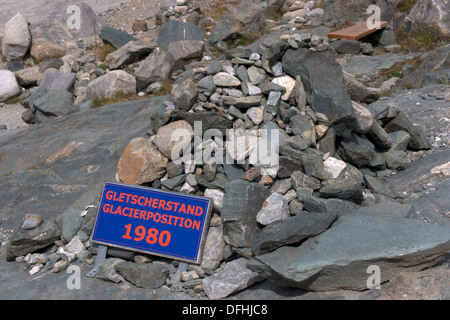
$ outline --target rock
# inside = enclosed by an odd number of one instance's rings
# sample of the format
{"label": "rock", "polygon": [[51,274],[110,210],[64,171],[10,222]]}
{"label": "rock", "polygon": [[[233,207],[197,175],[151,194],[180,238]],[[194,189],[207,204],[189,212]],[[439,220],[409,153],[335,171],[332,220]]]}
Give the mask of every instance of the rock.
{"label": "rock", "polygon": [[220,130],[223,135],[226,135],[226,129],[231,129],[234,122],[230,120],[221,116],[219,112],[211,111],[205,111],[192,113],[184,111],[178,110],[174,110],[169,116],[175,120],[184,120],[188,122],[192,127],[195,125],[195,122],[201,122],[202,126],[202,134],[206,131],[211,128]]}
{"label": "rock", "polygon": [[175,104],[180,108],[184,110],[190,110],[196,100],[197,96],[197,86],[192,80],[188,79],[180,84],[174,84],[172,90],[172,96]]}
{"label": "rock", "polygon": [[15,76],[13,72],[6,70],[0,70],[0,83],[2,83],[2,86],[0,88],[0,102],[2,102],[14,97],[20,94],[21,90],[18,84]]}
{"label": "rock", "polygon": [[148,26],[146,21],[143,21],[135,20],[133,23],[132,27],[132,31],[135,32],[143,31],[144,32],[148,30]]}
{"label": "rock", "polygon": [[258,213],[256,217],[257,222],[263,225],[267,225],[275,221],[287,219],[289,217],[288,204],[286,199],[282,194],[273,193],[262,203],[262,209]]}
{"label": "rock", "polygon": [[119,274],[123,276],[126,280],[134,284],[135,286],[150,289],[155,289],[159,288],[164,285],[169,272],[167,268],[161,264],[151,263],[139,264],[128,262],[117,264],[115,268]]}
{"label": "rock", "polygon": [[234,32],[227,27],[225,26],[223,27],[218,28],[213,32],[212,32],[209,38],[208,42],[211,44],[216,44],[220,41],[225,41],[233,37],[234,37]]}
{"label": "rock", "polygon": [[223,226],[221,225],[217,227],[210,226],[206,239],[201,265],[202,268],[213,270],[217,269],[221,262],[224,258],[225,243],[223,239]]}
{"label": "rock", "polygon": [[301,171],[297,170],[299,171],[294,171],[291,175],[292,185],[294,189],[296,189],[300,187],[306,187],[310,188],[314,190],[318,190],[320,187],[320,181],[314,177],[310,177],[306,175]]}
{"label": "rock", "polygon": [[81,251],[85,249],[84,245],[83,244],[80,240],[78,236],[74,236],[71,241],[65,246],[65,250],[71,253],[76,255],[80,253]]}
{"label": "rock", "polygon": [[353,127],[356,132],[363,133],[368,133],[371,128],[374,121],[374,119],[370,111],[365,107],[358,103],[352,100],[352,104],[353,108],[356,118],[356,120]]}
{"label": "rock", "polygon": [[30,67],[32,68],[28,68],[21,70],[15,72],[15,75],[18,81],[19,85],[23,86],[27,86],[34,85],[37,83],[40,72],[39,67]]}
{"label": "rock", "polygon": [[270,252],[280,247],[298,243],[308,238],[318,235],[324,231],[337,219],[337,215],[330,213],[324,213],[301,211],[296,216],[283,220],[276,221],[268,225],[252,239],[252,251],[254,255],[259,255]]}
{"label": "rock", "polygon": [[178,21],[170,21],[163,24],[158,34],[157,43],[158,46],[163,49],[168,49],[170,43],[175,41],[188,40],[198,40],[203,41],[205,37],[205,32],[196,25],[191,23],[186,23]]}
{"label": "rock", "polygon": [[399,150],[390,150],[390,151],[386,153],[386,165],[388,169],[397,170],[403,170],[409,167],[410,163],[411,163],[410,160],[404,152]]}
{"label": "rock", "polygon": [[10,71],[15,72],[21,70],[23,70],[25,68],[23,64],[18,61],[11,61],[6,64],[6,69]]}
{"label": "rock", "polygon": [[150,53],[154,50],[154,46],[144,41],[138,41],[131,41],[121,47],[117,50],[113,52],[108,54],[105,58],[105,62],[108,66],[110,70],[118,69],[132,62],[141,58]]}
{"label": "rock", "polygon": [[125,262],[124,260],[117,258],[106,258],[100,265],[100,271],[97,275],[96,277],[103,280],[110,281],[114,283],[119,283],[123,281],[124,279],[121,275],[117,273],[116,268],[116,266]]}
{"label": "rock", "polygon": [[436,0],[432,1],[424,0],[419,0],[409,12],[406,21],[406,29],[409,36],[413,36],[417,33],[430,32],[434,34],[437,34],[443,37],[450,37],[450,18],[448,10],[448,3],[443,0]]}
{"label": "rock", "polygon": [[135,138],[129,142],[122,155],[117,166],[119,180],[125,183],[132,184],[141,184],[150,182],[163,177],[166,172],[166,166],[168,159],[156,149],[151,140],[147,138]]}
{"label": "rock", "polygon": [[295,99],[297,103],[297,108],[301,111],[306,111],[307,98],[305,90],[300,76],[297,76],[295,81],[296,81],[294,89],[294,93]]}
{"label": "rock", "polygon": [[61,261],[57,261],[52,268],[52,272],[55,273],[61,272],[62,271],[66,269],[70,264],[70,262],[66,260],[59,260]]}
{"label": "rock", "polygon": [[426,138],[424,132],[414,125],[402,111],[399,111],[395,117],[395,118],[385,125],[384,130],[388,133],[395,132],[401,130],[406,131],[412,137],[408,145],[408,148],[419,150],[424,149],[428,149],[432,147]]}
{"label": "rock", "polygon": [[225,185],[225,193],[223,201],[223,207],[221,216],[224,227],[224,236],[226,236],[226,242],[235,247],[249,247],[251,244],[251,240],[258,230],[256,216],[261,209],[263,203],[271,193],[260,184],[249,182],[245,180],[238,179],[230,182]]}
{"label": "rock", "polygon": [[231,87],[235,87],[240,85],[241,83],[238,78],[235,77],[226,72],[219,72],[213,76],[213,81],[215,86]]}
{"label": "rock", "polygon": [[[306,93],[309,104],[314,111],[325,115],[328,121],[327,125],[351,123],[355,121],[355,116],[350,97],[345,87],[345,83],[342,68],[335,60],[324,54],[301,48],[297,50],[288,49],[282,59],[284,71],[293,77],[300,76]],[[327,77],[317,77],[318,74],[327,74]]]}
{"label": "rock", "polygon": [[316,136],[314,124],[313,120],[307,115],[295,115],[290,120],[290,125],[292,129],[295,136],[304,141],[306,145],[311,146],[316,144]]}
{"label": "rock", "polygon": [[63,57],[66,53],[66,49],[62,46],[39,39],[33,39],[33,40],[30,52],[31,56],[38,61],[42,61],[47,60]]}
{"label": "rock", "polygon": [[366,86],[358,80],[353,75],[349,73],[344,70],[344,77],[346,88],[348,91],[351,97],[351,99],[357,102],[364,102],[370,95],[370,93]]}
{"label": "rock", "polygon": [[324,212],[334,213],[341,217],[347,214],[355,211],[359,206],[353,202],[345,200],[332,198],[328,199],[320,198],[313,196],[305,196],[303,200],[303,205],[305,210],[312,212],[319,212],[326,213]]}
{"label": "rock", "polygon": [[346,163],[333,157],[328,157],[323,163],[324,167],[324,171],[330,175],[333,179],[341,178],[347,166]]}
{"label": "rock", "polygon": [[405,131],[399,130],[401,131],[396,131],[389,134],[388,135],[392,142],[392,148],[395,150],[406,151],[411,138],[410,134]]}
{"label": "rock", "polygon": [[375,152],[375,148],[373,144],[364,136],[357,134],[352,134],[350,138],[342,141],[341,142],[339,150],[339,154],[341,155],[344,160],[358,166],[363,166],[368,164],[371,158]]}
{"label": "rock", "polygon": [[274,78],[272,82],[286,88],[286,92],[282,95],[282,100],[286,101],[290,98],[293,91],[296,85],[296,79],[295,81],[292,77],[285,75],[287,76],[282,76]]}
{"label": "rock", "polygon": [[144,89],[152,83],[157,82],[163,82],[169,79],[172,73],[173,69],[175,65],[175,60],[171,54],[166,51],[162,51],[158,49],[156,49],[144,60],[141,63],[139,67],[136,71],[135,75],[137,83],[137,90],[139,91]]}
{"label": "rock", "polygon": [[382,270],[381,277],[381,283],[386,282],[403,270],[421,270],[431,266],[443,259],[450,246],[450,235],[447,228],[427,223],[417,219],[393,218],[389,219],[370,215],[351,215],[340,219],[329,229],[320,235],[310,239],[298,247],[282,247],[270,253],[256,257],[247,264],[248,269],[255,271],[279,285],[301,288],[305,290],[323,291],[344,289],[349,290],[367,290],[367,268],[372,265],[376,265]]}
{"label": "rock", "polygon": [[377,145],[387,149],[391,148],[393,143],[391,138],[390,137],[386,132],[377,122],[378,121],[374,121],[372,124],[368,133],[368,136],[372,138],[372,139]]}
{"label": "rock", "polygon": [[112,45],[114,48],[118,49],[125,45],[129,42],[139,40],[127,33],[111,27],[107,26],[106,26],[101,29],[99,34],[98,35],[99,37],[104,43]]}
{"label": "rock", "polygon": [[73,109],[73,95],[69,92],[65,90],[51,90],[42,96],[37,98],[33,102],[33,104],[36,109],[36,123],[41,123],[51,119],[55,117],[65,116],[70,114],[74,111]]}
{"label": "rock", "polygon": [[319,192],[322,198],[336,198],[344,200],[348,200],[357,203],[361,203],[363,199],[363,195],[361,185],[358,181],[348,178],[344,178],[342,179],[332,179],[323,181]]}
{"label": "rock", "polygon": [[168,48],[168,52],[174,57],[175,63],[175,70],[183,68],[187,64],[194,59],[198,59],[202,57],[203,52],[204,48],[204,41],[200,40],[181,40],[179,41],[174,41],[169,44]]}
{"label": "rock", "polygon": [[333,42],[329,45],[338,53],[349,54],[359,54],[360,50],[360,42],[356,40],[339,39],[339,40]]}
{"label": "rock", "polygon": [[223,27],[228,27],[232,32],[240,34],[245,34],[251,32],[258,33],[263,23],[264,19],[264,12],[262,8],[257,4],[252,1],[248,0],[240,1],[236,6],[232,6],[228,8],[228,9],[219,20],[216,21],[215,28],[216,30]]}
{"label": "rock", "polygon": [[213,201],[213,209],[217,212],[222,212],[223,204],[224,192],[214,189],[205,189],[204,196],[212,199]]}
{"label": "rock", "polygon": [[225,105],[230,106],[234,106],[239,109],[248,109],[248,108],[260,106],[261,102],[261,96],[257,95],[253,96],[250,96],[238,98],[231,96],[223,96],[223,101]]}
{"label": "rock", "polygon": [[43,220],[43,217],[39,214],[25,214],[24,220],[22,225],[22,229],[25,230],[29,230],[34,229],[38,227],[42,224]]}
{"label": "rock", "polygon": [[255,124],[258,125],[262,123],[263,121],[264,112],[264,108],[261,106],[259,107],[253,107],[248,109],[246,113],[246,114],[251,121]]}
{"label": "rock", "polygon": [[121,70],[115,70],[95,79],[89,83],[86,89],[86,100],[92,100],[104,98],[110,98],[114,96],[119,93],[129,94],[130,93],[136,93],[136,79],[130,74],[125,71]]}
{"label": "rock", "polygon": [[16,257],[21,256],[48,246],[51,244],[61,236],[61,231],[53,221],[49,220],[45,220],[42,224],[35,228],[30,230],[23,230],[20,228],[15,229],[11,237],[6,246],[6,257],[7,261],[13,261]]}
{"label": "rock", "polygon": [[223,265],[217,273],[202,280],[203,288],[209,299],[214,300],[225,298],[231,294],[247,288],[261,279],[257,273],[253,272],[246,268],[247,259],[243,258],[239,258]]}
{"label": "rock", "polygon": [[201,92],[213,92],[215,89],[215,85],[213,79],[214,78],[210,75],[203,78],[197,83],[198,91]]}
{"label": "rock", "polygon": [[4,33],[3,38],[1,43],[2,47],[2,54],[9,60],[21,60],[26,54],[31,44],[31,36],[26,19],[19,13],[18,13],[8,21],[4,26]]}
{"label": "rock", "polygon": [[360,208],[350,214],[359,215],[373,215],[378,217],[391,218],[416,218],[416,213],[413,206],[409,204],[402,204],[395,201],[384,201],[386,202],[381,202],[374,205]]}

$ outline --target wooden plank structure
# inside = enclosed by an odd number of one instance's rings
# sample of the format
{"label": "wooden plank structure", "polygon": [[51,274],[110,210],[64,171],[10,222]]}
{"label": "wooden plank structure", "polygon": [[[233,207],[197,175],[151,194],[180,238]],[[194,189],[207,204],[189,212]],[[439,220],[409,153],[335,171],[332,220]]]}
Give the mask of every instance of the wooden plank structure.
{"label": "wooden plank structure", "polygon": [[347,28],[346,28],[329,33],[328,36],[329,38],[340,39],[356,40],[375,32],[387,26],[388,22],[386,21],[380,21],[380,29],[376,28],[371,28],[373,29],[368,28],[366,20],[356,24]]}

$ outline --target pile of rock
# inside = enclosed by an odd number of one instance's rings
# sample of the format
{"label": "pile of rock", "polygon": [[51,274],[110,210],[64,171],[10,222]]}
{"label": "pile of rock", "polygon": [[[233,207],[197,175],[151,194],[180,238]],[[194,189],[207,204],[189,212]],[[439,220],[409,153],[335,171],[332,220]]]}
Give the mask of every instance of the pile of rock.
{"label": "pile of rock", "polygon": [[192,4],[187,0],[177,0],[175,1],[168,1],[162,4],[159,10],[155,16],[156,25],[162,25],[169,21],[179,21],[193,24],[197,25],[200,19],[201,15],[201,9],[198,7]]}

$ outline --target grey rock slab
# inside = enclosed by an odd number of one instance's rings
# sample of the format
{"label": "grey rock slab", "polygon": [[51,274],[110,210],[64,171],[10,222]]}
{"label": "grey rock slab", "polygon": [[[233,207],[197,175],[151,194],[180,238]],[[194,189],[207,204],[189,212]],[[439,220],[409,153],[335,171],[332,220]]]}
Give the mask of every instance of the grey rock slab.
{"label": "grey rock slab", "polygon": [[104,42],[111,45],[117,49],[118,49],[125,45],[129,42],[138,40],[133,36],[127,33],[111,27],[107,26],[106,26],[101,29],[99,35],[98,33],[99,38],[103,40],[103,42]]}
{"label": "grey rock slab", "polygon": [[0,102],[6,101],[7,100],[20,94],[21,90],[17,81],[14,73],[8,70],[0,70],[0,83],[2,84],[0,88]]}
{"label": "grey rock slab", "polygon": [[228,237],[228,243],[235,247],[249,247],[251,243],[251,239],[259,229],[256,220],[256,216],[262,207],[263,203],[271,193],[261,185],[257,183],[252,183],[245,180],[239,179],[230,182],[226,184],[221,217],[224,225],[224,235]]}
{"label": "grey rock slab", "polygon": [[447,228],[427,223],[418,219],[392,218],[388,219],[369,215],[357,215],[340,218],[332,227],[320,235],[310,239],[298,247],[282,247],[270,253],[255,257],[246,266],[251,270],[257,272],[279,285],[301,288],[306,290],[321,291],[345,289],[350,290],[367,290],[367,268],[372,265],[377,265],[381,271],[381,282],[385,282],[393,278],[398,272],[408,270],[421,270],[437,263],[443,259],[450,247],[450,233]]}
{"label": "grey rock slab", "polygon": [[41,225],[36,228],[29,230],[24,230],[17,226],[6,245],[6,261],[13,261],[15,257],[25,255],[50,245],[61,236],[61,229],[51,220],[45,220]]}
{"label": "grey rock slab", "polygon": [[223,265],[217,273],[202,280],[203,288],[209,299],[214,300],[222,299],[234,293],[242,290],[261,280],[262,279],[259,274],[250,270],[246,267],[247,259],[243,258],[239,258]]}
{"label": "grey rock slab", "polygon": [[108,66],[110,70],[118,69],[150,53],[154,50],[154,46],[144,41],[131,41],[126,44],[117,50],[107,55],[105,59],[105,62]]}
{"label": "grey rock slab", "polygon": [[131,282],[136,286],[151,289],[155,289],[159,288],[164,285],[169,272],[167,268],[161,264],[151,263],[145,263],[141,264],[128,262],[116,264],[115,268],[119,274],[123,276],[126,280]]}
{"label": "grey rock slab", "polygon": [[114,70],[89,82],[89,83],[86,89],[86,100],[92,100],[104,98],[110,98],[118,93],[122,93],[127,94],[136,93],[136,81],[135,77],[125,71],[121,70]]}
{"label": "grey rock slab", "polygon": [[158,35],[157,42],[158,46],[163,49],[168,49],[170,43],[175,41],[186,40],[199,40],[203,41],[205,37],[205,32],[196,25],[191,23],[186,23],[179,21],[172,20],[163,24],[160,30]]}
{"label": "grey rock slab", "polygon": [[296,216],[283,220],[276,221],[268,225],[257,234],[255,236],[252,240],[252,251],[254,255],[260,255],[274,250],[280,247],[297,243],[299,243],[303,240],[317,235],[324,231],[337,219],[337,215],[330,213],[300,211]]}
{"label": "grey rock slab", "polygon": [[139,67],[136,71],[135,74],[137,85],[137,90],[142,90],[146,88],[151,84],[155,82],[163,82],[167,80],[171,75],[175,66],[175,60],[169,52],[156,49],[144,60],[140,63]]}
{"label": "grey rock slab", "polygon": [[[327,56],[327,55],[305,49],[300,49],[296,50],[288,49],[282,59],[284,71],[293,77],[300,76],[306,93],[308,102],[314,111],[324,114],[328,120],[329,125],[334,123],[351,124],[355,119],[355,115],[353,110],[350,96],[345,87],[345,83],[342,68],[334,59]],[[320,75],[328,75],[325,77]]]}

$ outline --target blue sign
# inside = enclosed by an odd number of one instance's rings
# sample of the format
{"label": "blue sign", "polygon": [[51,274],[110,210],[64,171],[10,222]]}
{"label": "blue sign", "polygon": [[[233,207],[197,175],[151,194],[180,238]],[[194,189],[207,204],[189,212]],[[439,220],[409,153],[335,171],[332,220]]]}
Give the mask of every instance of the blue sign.
{"label": "blue sign", "polygon": [[200,263],[213,202],[208,198],[157,189],[106,182],[104,187],[100,205],[92,235],[92,242],[175,259],[192,263]]}

